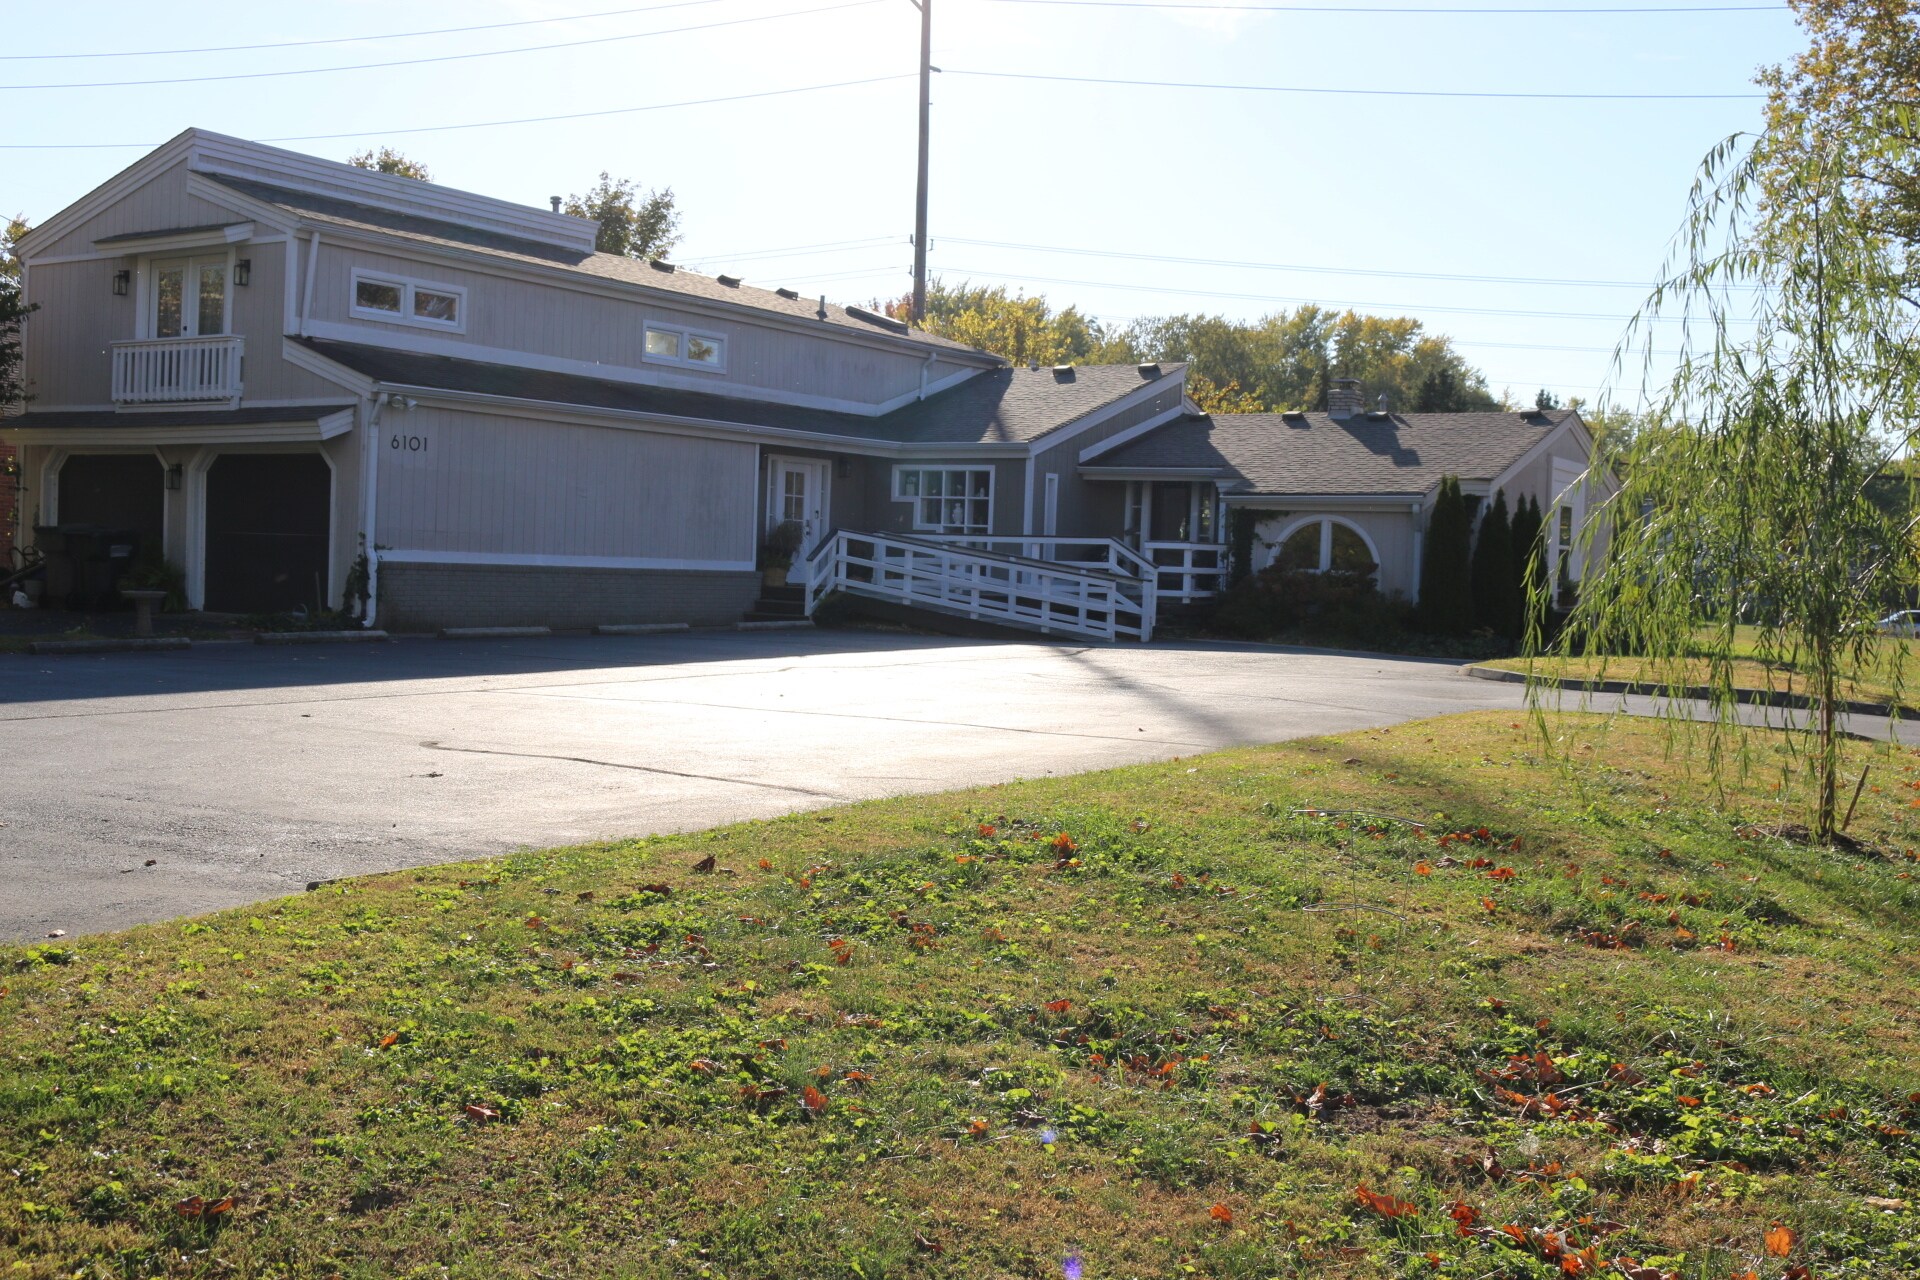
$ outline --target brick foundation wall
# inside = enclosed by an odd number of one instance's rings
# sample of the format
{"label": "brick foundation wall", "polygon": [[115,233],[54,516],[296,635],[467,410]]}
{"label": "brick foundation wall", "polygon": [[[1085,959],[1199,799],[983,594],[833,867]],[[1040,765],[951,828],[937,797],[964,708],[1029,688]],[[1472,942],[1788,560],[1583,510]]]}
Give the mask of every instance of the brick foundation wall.
{"label": "brick foundation wall", "polygon": [[684,622],[694,625],[722,625],[738,622],[759,594],[761,579],[757,572],[716,572],[689,570],[633,570],[500,566],[381,564],[379,571],[378,625],[392,631],[422,631],[447,626],[547,626],[574,630],[601,624]]}

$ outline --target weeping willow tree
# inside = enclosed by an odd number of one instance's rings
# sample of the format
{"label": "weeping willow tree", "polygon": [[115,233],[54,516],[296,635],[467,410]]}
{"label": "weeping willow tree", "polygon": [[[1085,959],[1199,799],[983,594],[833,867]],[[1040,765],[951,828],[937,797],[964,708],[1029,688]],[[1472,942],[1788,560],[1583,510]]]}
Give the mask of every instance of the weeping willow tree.
{"label": "weeping willow tree", "polygon": [[1612,467],[1620,488],[1580,535],[1589,570],[1579,599],[1552,650],[1560,655],[1626,655],[1668,691],[1705,684],[1708,713],[1672,697],[1663,702],[1674,733],[1706,733],[1708,766],[1717,782],[1750,765],[1756,739],[1743,728],[1736,678],[1744,659],[1796,675],[1804,709],[1785,715],[1789,771],[1811,783],[1810,834],[1831,843],[1839,823],[1844,702],[1850,678],[1871,669],[1900,696],[1906,647],[1876,635],[1875,620],[1910,601],[1917,578],[1914,525],[1869,499],[1869,488],[1905,457],[1915,437],[1920,358],[1914,244],[1874,216],[1874,193],[1862,187],[1862,150],[1912,149],[1912,129],[1834,134],[1790,113],[1774,112],[1765,135],[1727,140],[1708,156],[1695,183],[1674,268],[1636,318],[1628,340],[1650,371],[1679,338],[1679,360],[1670,381],[1654,395],[1656,424],[1597,464]]}

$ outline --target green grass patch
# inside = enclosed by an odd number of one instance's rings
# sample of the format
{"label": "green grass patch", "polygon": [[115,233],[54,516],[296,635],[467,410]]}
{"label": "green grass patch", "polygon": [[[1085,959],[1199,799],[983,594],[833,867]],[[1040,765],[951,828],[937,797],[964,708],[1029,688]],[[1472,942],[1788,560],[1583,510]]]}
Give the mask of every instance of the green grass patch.
{"label": "green grass patch", "polygon": [[201,919],[0,952],[0,1277],[1067,1277],[1544,1277],[1605,1273],[1690,1279],[1920,1274],[1920,885],[1920,754],[1855,748],[1875,769],[1847,850],[1813,850],[1771,833],[1787,815],[1766,781],[1716,800],[1644,722],[1584,734],[1560,768],[1530,721],[1475,715],[1106,772],[854,806],[717,830],[369,877]]}
{"label": "green grass patch", "polygon": [[[1914,681],[1920,670],[1920,642],[1883,636],[1875,641],[1869,660],[1859,669],[1844,673],[1840,695],[1849,700],[1879,704],[1896,703],[1910,707],[1920,702]],[[1555,679],[1594,680],[1598,679],[1659,684],[1676,665],[1641,657],[1587,656],[1582,657],[1492,658],[1478,665]],[[1762,658],[1751,627],[1739,627],[1736,632],[1731,679],[1735,688],[1778,694],[1805,695],[1809,687],[1803,670],[1796,664]],[[1703,651],[1683,658],[1676,667],[1685,683],[1704,686],[1711,678],[1710,663]]]}

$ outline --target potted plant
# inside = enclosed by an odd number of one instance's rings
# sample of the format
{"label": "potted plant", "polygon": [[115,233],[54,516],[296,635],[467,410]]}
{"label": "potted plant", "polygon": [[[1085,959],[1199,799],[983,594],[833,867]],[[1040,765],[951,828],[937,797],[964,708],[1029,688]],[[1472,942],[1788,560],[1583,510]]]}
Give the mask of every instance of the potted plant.
{"label": "potted plant", "polygon": [[805,531],[799,521],[787,520],[774,527],[767,535],[759,553],[759,566],[762,571],[764,583],[768,586],[781,586],[787,583],[789,570],[802,543]]}

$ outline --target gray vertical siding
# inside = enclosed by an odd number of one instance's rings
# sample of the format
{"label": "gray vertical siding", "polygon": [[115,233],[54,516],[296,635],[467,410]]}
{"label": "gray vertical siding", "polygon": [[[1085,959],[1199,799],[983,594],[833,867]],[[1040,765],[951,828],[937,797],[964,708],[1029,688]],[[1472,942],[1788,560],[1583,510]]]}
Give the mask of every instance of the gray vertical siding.
{"label": "gray vertical siding", "polygon": [[1062,536],[1119,537],[1122,531],[1125,482],[1089,480],[1079,475],[1079,453],[1151,418],[1179,406],[1184,396],[1184,379],[1167,378],[1165,386],[1145,400],[1113,415],[1110,419],[1048,446],[1044,437],[1036,457],[1031,530],[1037,533],[1043,529],[1045,485],[1044,476],[1052,472],[1060,478],[1059,529]]}
{"label": "gray vertical siding", "polygon": [[[486,351],[524,353],[579,363],[568,371],[592,374],[591,366],[602,366],[607,377],[644,369],[651,376],[728,394],[780,393],[870,405],[916,392],[924,369],[933,382],[967,367],[942,358],[927,366],[923,356],[859,344],[841,328],[824,326],[820,337],[651,300],[609,296],[589,290],[615,286],[582,276],[579,288],[524,280],[484,266],[407,258],[326,237],[324,230],[310,315],[330,337],[373,343],[429,342],[476,348],[474,359],[497,359]],[[351,281],[354,268],[379,271],[467,289],[467,320],[462,333],[356,318],[351,313]],[[649,321],[720,334],[728,340],[725,372],[708,372],[642,361],[643,330]]]}
{"label": "gray vertical siding", "polygon": [[573,424],[425,406],[409,411],[388,407],[374,441],[379,467],[377,542],[400,555],[413,551],[504,557],[584,558],[698,563],[716,568],[752,564],[756,543],[757,448],[752,444],[636,430]]}

